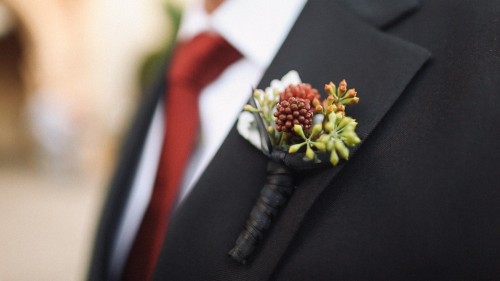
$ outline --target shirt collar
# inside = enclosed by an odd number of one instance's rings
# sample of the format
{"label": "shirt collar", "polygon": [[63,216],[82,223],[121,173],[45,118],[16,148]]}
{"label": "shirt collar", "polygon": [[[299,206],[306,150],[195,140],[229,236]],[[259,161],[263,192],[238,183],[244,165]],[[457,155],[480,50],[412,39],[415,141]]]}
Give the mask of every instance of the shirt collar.
{"label": "shirt collar", "polygon": [[203,1],[197,1],[188,4],[185,9],[179,32],[179,40],[185,40],[201,32],[207,31],[217,33],[222,36],[248,59],[260,67],[264,69],[268,67],[286,38],[307,0],[227,0],[210,15],[206,14],[203,8]]}

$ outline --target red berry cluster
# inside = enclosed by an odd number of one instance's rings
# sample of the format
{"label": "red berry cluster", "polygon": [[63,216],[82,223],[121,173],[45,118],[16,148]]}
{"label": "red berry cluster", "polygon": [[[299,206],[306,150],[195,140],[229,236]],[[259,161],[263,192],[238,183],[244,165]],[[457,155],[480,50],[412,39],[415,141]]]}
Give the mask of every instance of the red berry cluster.
{"label": "red berry cluster", "polygon": [[292,97],[305,99],[309,100],[311,104],[312,104],[315,99],[319,101],[321,97],[317,89],[313,88],[310,84],[306,83],[300,83],[300,84],[288,86],[280,95],[280,100],[287,100]]}
{"label": "red berry cluster", "polygon": [[311,107],[309,99],[298,98],[294,97],[290,97],[290,98],[286,100],[282,100],[277,104],[276,111],[274,114],[276,124],[276,128],[278,131],[286,133],[289,138],[293,133],[293,126],[297,124],[302,126],[304,131],[307,132],[311,126],[313,119],[313,115],[314,111]]}
{"label": "red berry cluster", "polygon": [[314,108],[312,105],[315,100],[320,100],[320,95],[318,91],[309,84],[305,83],[301,83],[296,85],[289,85],[280,95],[280,101],[277,105],[274,115],[277,130],[284,133],[289,137],[294,133],[293,126],[298,125],[302,126],[304,132],[308,132],[313,122]]}

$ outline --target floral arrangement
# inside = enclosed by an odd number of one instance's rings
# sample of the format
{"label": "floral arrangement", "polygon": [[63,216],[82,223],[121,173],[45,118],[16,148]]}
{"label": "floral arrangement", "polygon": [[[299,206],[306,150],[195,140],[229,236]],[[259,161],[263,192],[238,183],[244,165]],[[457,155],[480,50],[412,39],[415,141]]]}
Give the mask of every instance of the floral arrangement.
{"label": "floral arrangement", "polygon": [[[353,147],[361,142],[355,131],[357,124],[356,120],[346,115],[345,110],[347,105],[356,104],[360,102],[355,89],[347,89],[347,82],[343,79],[337,88],[333,81],[325,85],[324,89],[328,94],[327,98],[322,101],[319,92],[309,84],[301,82],[299,75],[296,71],[291,71],[280,80],[273,80],[267,90],[255,89],[253,95],[252,104],[245,105],[244,110],[239,120],[238,127],[240,134],[261,150],[264,149],[260,140],[263,132],[258,130],[257,119],[261,119],[267,133],[266,141],[270,143],[271,149],[276,148],[293,153],[305,151],[305,160],[321,161],[316,153],[328,153],[330,163],[335,166],[343,159],[348,160],[349,156],[349,147]],[[268,147],[264,153],[268,154],[272,151]]]}
{"label": "floral arrangement", "polygon": [[269,157],[266,181],[244,227],[228,255],[237,262],[244,264],[255,249],[259,241],[263,240],[265,231],[270,227],[279,210],[288,200],[295,188],[293,181],[294,175],[297,170],[306,170],[322,166],[326,163],[336,166],[343,159],[348,161],[350,152],[349,147],[353,147],[362,142],[355,131],[357,124],[356,120],[346,115],[346,106],[359,103],[359,98],[355,89],[347,89],[347,84],[345,80],[340,81],[338,88],[331,82],[325,85],[324,89],[328,96],[322,100],[318,90],[306,83],[302,83],[297,71],[291,71],[280,80],[273,80],[270,86],[264,90],[255,89],[249,104],[245,105],[238,121],[237,128],[240,134],[251,143]]}

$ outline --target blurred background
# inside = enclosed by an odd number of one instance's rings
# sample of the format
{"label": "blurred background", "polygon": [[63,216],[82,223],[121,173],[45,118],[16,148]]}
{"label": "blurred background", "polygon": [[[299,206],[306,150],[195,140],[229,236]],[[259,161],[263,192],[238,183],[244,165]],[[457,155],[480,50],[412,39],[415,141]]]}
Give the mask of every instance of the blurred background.
{"label": "blurred background", "polygon": [[84,280],[98,217],[106,192],[107,184],[114,165],[120,141],[145,87],[168,48],[174,36],[183,0],[71,0],[0,0],[0,266],[0,280]]}

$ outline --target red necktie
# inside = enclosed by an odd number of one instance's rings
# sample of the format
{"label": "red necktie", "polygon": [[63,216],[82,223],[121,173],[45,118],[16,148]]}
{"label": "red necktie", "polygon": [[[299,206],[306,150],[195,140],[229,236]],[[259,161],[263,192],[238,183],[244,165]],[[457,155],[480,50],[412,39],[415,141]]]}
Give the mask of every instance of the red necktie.
{"label": "red necktie", "polygon": [[199,125],[198,96],[203,88],[218,77],[226,67],[241,58],[241,54],[221,37],[217,35],[206,33],[202,33],[190,40],[179,44],[175,49],[167,76],[166,115],[166,133],[155,184],[149,204],[128,258],[122,279],[135,281],[150,280],[166,234],[169,217],[176,200],[183,173],[194,146]]}

